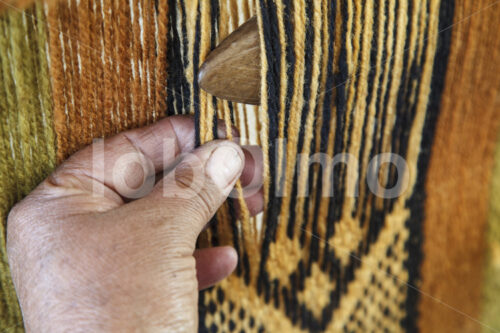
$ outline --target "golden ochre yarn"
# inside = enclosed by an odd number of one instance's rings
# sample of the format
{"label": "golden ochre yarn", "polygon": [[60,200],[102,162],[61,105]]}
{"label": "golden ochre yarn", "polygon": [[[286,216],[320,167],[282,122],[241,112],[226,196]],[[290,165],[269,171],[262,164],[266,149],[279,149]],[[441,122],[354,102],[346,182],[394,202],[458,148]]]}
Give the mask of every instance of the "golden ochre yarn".
{"label": "golden ochre yarn", "polygon": [[[239,199],[240,220],[236,219],[234,202],[229,201],[220,208],[210,229],[200,236],[199,246],[230,244],[237,249],[240,260],[235,273],[216,287],[200,293],[200,331],[395,331],[478,330],[499,325],[492,317],[495,263],[487,269],[489,282],[481,286],[481,269],[490,179],[493,162],[493,151],[500,118],[495,112],[500,77],[500,39],[488,35],[500,18],[500,7],[485,0],[404,0],[372,1],[211,0],[125,1],[63,0],[39,4],[22,11],[2,2],[7,9],[0,18],[0,218],[5,221],[8,210],[65,158],[97,137],[105,137],[123,130],[145,125],[172,114],[195,114],[198,145],[215,138],[214,124],[218,117],[239,129],[242,144],[260,144],[264,151],[264,183],[265,211],[260,217],[250,217],[243,199]],[[261,39],[262,83],[260,107],[222,101],[200,90],[196,81],[199,67],[212,48],[254,14],[258,19]],[[382,168],[381,183],[390,188],[401,176],[408,181],[408,189],[396,198],[383,199],[373,194],[366,181],[371,159],[379,153],[395,153],[407,160],[408,172],[398,175],[395,169]],[[9,275],[5,252],[5,229],[0,229],[0,331],[22,331],[22,320]],[[310,163],[298,155],[324,156],[355,156],[359,165]],[[484,323],[480,323],[480,289],[486,297]],[[496,249],[494,221],[490,226],[492,255]],[[323,195],[333,188],[333,197]],[[490,220],[495,221],[495,207]]]}

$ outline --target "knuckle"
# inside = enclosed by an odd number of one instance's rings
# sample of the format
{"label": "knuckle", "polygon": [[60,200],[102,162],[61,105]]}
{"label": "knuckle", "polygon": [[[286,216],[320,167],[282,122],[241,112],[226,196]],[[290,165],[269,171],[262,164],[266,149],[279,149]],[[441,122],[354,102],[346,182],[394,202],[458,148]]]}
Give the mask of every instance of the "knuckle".
{"label": "knuckle", "polygon": [[198,194],[191,199],[183,199],[179,200],[184,214],[183,215],[182,219],[192,221],[193,223],[200,224],[205,223],[209,219],[208,212],[209,209],[208,204],[206,201],[198,198]]}
{"label": "knuckle", "polygon": [[20,202],[13,206],[13,207],[10,211],[7,218],[8,224],[12,224],[17,222],[20,219],[22,211],[23,211],[22,206],[22,202]]}
{"label": "knuckle", "polygon": [[33,219],[32,215],[34,215],[33,206],[37,203],[32,203],[29,196],[12,207],[7,217],[7,235],[15,235],[20,233],[24,230],[30,227],[33,223],[30,223]]}
{"label": "knuckle", "polygon": [[22,203],[17,203],[11,210],[8,215],[7,220],[7,241],[6,246],[8,254],[12,253],[17,244],[18,235],[21,231],[20,230],[20,226],[22,219],[22,214],[23,210],[21,204]]}
{"label": "knuckle", "polygon": [[36,213],[37,209],[37,203],[29,197],[14,206],[9,213],[7,220],[6,245],[7,254],[10,261],[14,260],[24,260],[29,252],[39,251],[38,256],[42,253],[41,249],[48,246],[41,241],[48,238],[46,229],[44,223],[41,223],[39,218]]}
{"label": "knuckle", "polygon": [[80,187],[87,181],[91,179],[91,175],[87,170],[88,166],[77,158],[71,157],[69,160],[62,164],[51,174],[50,174],[42,184],[43,189],[45,190],[49,189],[56,194],[58,189],[69,188],[76,188]]}
{"label": "knuckle", "polygon": [[[193,230],[193,235],[196,237],[206,223],[209,221],[215,210],[214,201],[204,190],[200,192],[192,195],[191,198],[173,198],[169,199],[169,205],[172,211],[177,213],[171,214],[171,220],[175,222],[170,225],[173,227],[177,225],[181,227],[184,234],[188,230]],[[186,225],[191,225],[193,228],[187,228]],[[180,209],[181,213],[178,213]]]}
{"label": "knuckle", "polygon": [[216,202],[214,198],[208,191],[204,190],[203,190],[198,193],[197,199],[198,205],[200,210],[203,215],[203,219],[205,222],[209,220],[213,214],[216,208]]}
{"label": "knuckle", "polygon": [[177,185],[181,188],[186,189],[186,191],[193,190],[195,189],[196,185],[194,181],[195,171],[195,166],[188,162],[183,161],[176,167],[175,171],[175,181]]}
{"label": "knuckle", "polygon": [[204,225],[211,217],[215,212],[218,207],[219,195],[214,195],[210,181],[205,178],[203,170],[198,170],[196,165],[182,162],[176,167],[175,174],[175,187],[170,189],[171,204],[175,207],[181,207],[183,211],[190,219],[194,219],[199,224]]}

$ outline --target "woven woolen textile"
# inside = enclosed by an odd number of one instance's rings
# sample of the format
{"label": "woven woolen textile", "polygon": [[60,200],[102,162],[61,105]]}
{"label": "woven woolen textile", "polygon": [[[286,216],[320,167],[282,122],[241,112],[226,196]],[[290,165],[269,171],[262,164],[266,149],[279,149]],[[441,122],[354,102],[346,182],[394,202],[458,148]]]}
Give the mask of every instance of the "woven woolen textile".
{"label": "woven woolen textile", "polygon": [[[191,114],[195,117],[197,145],[216,138],[215,124],[218,118],[239,130],[241,144],[259,144],[264,152],[264,213],[252,218],[241,198],[238,207],[230,200],[219,209],[210,228],[201,235],[197,246],[232,245],[240,255],[235,273],[214,287],[199,293],[200,331],[258,331],[281,332],[308,331],[477,331],[500,327],[494,312],[500,292],[494,277],[498,269],[498,166],[494,168],[500,105],[500,40],[494,33],[500,19],[500,5],[491,0],[398,0],[378,1],[204,0],[134,1],[52,0],[44,3],[18,2],[0,5],[0,310],[0,330],[10,332],[23,331],[22,318],[10,278],[5,250],[5,225],[8,211],[66,158],[96,138],[107,137],[127,129],[143,126],[169,115]],[[201,63],[222,39],[253,16],[257,16],[261,48],[261,102],[259,107],[230,102],[211,96],[199,88],[196,80]],[[406,168],[398,169],[398,156],[405,161]],[[369,179],[377,179],[380,187],[373,187]],[[392,159],[384,160],[385,153],[392,153]],[[235,192],[244,193],[240,183]]]}

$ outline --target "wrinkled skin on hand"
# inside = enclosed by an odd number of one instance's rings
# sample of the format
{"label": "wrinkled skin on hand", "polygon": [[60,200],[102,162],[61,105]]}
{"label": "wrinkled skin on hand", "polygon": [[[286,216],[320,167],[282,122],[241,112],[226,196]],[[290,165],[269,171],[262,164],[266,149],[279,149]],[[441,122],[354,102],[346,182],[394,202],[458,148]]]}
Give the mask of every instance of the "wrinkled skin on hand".
{"label": "wrinkled skin on hand", "polygon": [[[217,140],[194,149],[194,124],[190,117],[177,116],[165,119],[151,126],[122,133],[81,150],[70,158],[12,210],[8,218],[7,249],[13,279],[23,313],[24,323],[28,332],[89,332],[110,331],[127,332],[144,331],[159,332],[196,331],[198,322],[197,315],[198,290],[214,284],[231,273],[237,264],[237,254],[230,246],[195,250],[196,239],[241,176],[242,183],[256,183],[254,178],[261,178],[261,158],[257,153],[251,156],[233,141]],[[245,199],[251,212],[256,213],[262,209],[262,192],[258,189]],[[140,189],[147,179],[152,180],[149,190]],[[225,135],[221,125],[219,136]],[[125,154],[127,163],[122,163]]]}

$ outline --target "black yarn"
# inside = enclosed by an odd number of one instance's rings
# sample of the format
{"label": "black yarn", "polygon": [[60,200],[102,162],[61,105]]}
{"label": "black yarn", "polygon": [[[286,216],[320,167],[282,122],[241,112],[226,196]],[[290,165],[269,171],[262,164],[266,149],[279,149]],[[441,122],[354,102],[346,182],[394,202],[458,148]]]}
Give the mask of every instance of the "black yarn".
{"label": "black yarn", "polygon": [[[347,102],[345,84],[348,78],[347,54],[346,45],[347,23],[348,23],[347,4],[347,0],[340,0],[340,9],[342,20],[341,46],[338,61],[338,71],[335,75],[334,80],[334,84],[336,96],[335,100],[336,106],[336,115],[334,151],[333,152],[334,156],[343,151],[343,139],[342,135],[345,123],[346,104]],[[334,233],[334,221],[338,221],[341,215],[341,210],[343,199],[339,181],[340,175],[338,166],[332,170],[332,177],[333,196],[330,200],[327,217],[327,225],[325,239],[329,239]],[[330,246],[328,242],[325,242],[324,257],[327,258],[330,251]]]}
{"label": "black yarn", "polygon": [[[368,127],[369,106],[372,102],[375,88],[371,89],[374,85],[376,72],[377,56],[379,50],[378,39],[379,30],[381,30],[379,18],[379,4],[376,2],[373,3],[374,12],[373,19],[376,22],[373,27],[373,35],[371,43],[371,47],[369,67],[370,68],[368,76],[368,93],[366,99],[366,104],[367,108],[365,111],[365,116],[363,122],[360,149],[358,157],[358,161],[360,161],[358,168],[358,175],[362,175],[363,156],[364,154],[366,142]],[[368,190],[361,203],[358,202],[358,198],[356,198],[356,203],[352,213],[353,217],[357,215],[359,210],[361,211],[360,226],[363,226],[365,212],[366,210],[366,203],[368,195]],[[361,181],[358,177],[356,185],[358,187]]]}
{"label": "black yarn", "polygon": [[[314,49],[313,45],[315,36],[314,37],[313,23],[311,22],[313,19],[313,3],[305,2],[305,12],[308,19],[306,23],[305,30],[304,55],[304,71],[303,98],[304,102],[302,108],[299,133],[298,134],[297,152],[301,152],[304,146],[305,126],[308,115],[312,111],[310,107],[311,86],[312,74],[312,60],[314,56]],[[295,227],[296,208],[298,193],[298,174],[294,168],[291,198],[290,202],[287,232],[288,237],[292,240]]]}
{"label": "black yarn", "polygon": [[200,132],[200,98],[199,94],[200,88],[197,80],[199,69],[200,40],[200,24],[201,17],[200,8],[200,3],[198,3],[197,10],[196,22],[195,27],[195,33],[193,47],[193,75],[195,79],[193,81],[193,107],[194,113],[195,135],[195,147],[199,147],[201,143]]}
{"label": "black yarn", "polygon": [[[268,157],[270,166],[277,166],[276,159],[277,146],[275,141],[278,137],[278,116],[280,108],[279,94],[280,90],[281,50],[277,42],[279,34],[277,20],[276,8],[273,2],[268,3],[264,0],[260,0],[259,4],[261,8],[264,41],[268,65],[268,69],[266,75],[266,79],[268,83],[268,89],[267,93],[269,126],[268,132],[269,138],[269,148]],[[276,171],[274,167],[270,167],[269,201],[267,207],[267,218],[262,245],[262,250],[257,285],[257,291],[259,294],[269,289],[269,281],[268,281],[265,267],[269,253],[269,246],[275,235],[277,224],[279,211],[281,204],[281,198],[275,195],[276,187]]]}
{"label": "black yarn", "polygon": [[[422,224],[424,220],[425,213],[423,205],[425,201],[425,182],[431,154],[431,150],[441,103],[441,98],[445,83],[448,59],[451,43],[452,31],[450,28],[453,23],[455,4],[455,0],[443,0],[440,5],[437,47],[434,63],[431,85],[431,89],[424,126],[424,131],[422,135],[422,151],[419,157],[418,166],[419,173],[417,177],[414,193],[407,203],[407,207],[409,207],[411,212],[410,217],[406,224],[410,232],[410,238],[408,241],[408,250],[409,254],[408,259],[404,262],[404,266],[408,271],[409,275],[408,284],[412,286],[417,285],[420,278],[420,269],[423,255],[421,246],[423,241],[423,237]],[[406,315],[401,322],[402,327],[408,332],[417,332],[418,304],[419,294],[417,290],[412,288],[408,288],[407,295],[405,303]]]}
{"label": "black yarn", "polygon": [[[169,13],[169,33],[167,37],[167,42],[169,46],[167,53],[168,71],[167,90],[167,115],[182,114],[187,113],[185,105],[190,99],[190,89],[185,74],[185,65],[187,62],[187,54],[183,57],[181,53],[181,47],[186,51],[187,36],[185,22],[185,15],[182,16],[181,21],[181,32],[178,31],[177,22],[177,11],[172,9]],[[169,4],[170,8],[175,8],[176,4],[176,0],[169,0]],[[182,0],[179,5],[184,6]],[[181,45],[181,40],[183,41],[183,45]]]}

